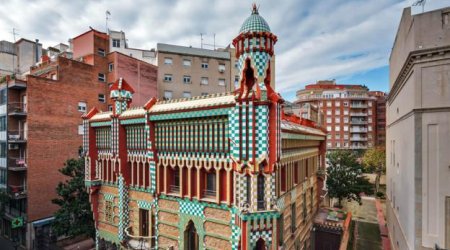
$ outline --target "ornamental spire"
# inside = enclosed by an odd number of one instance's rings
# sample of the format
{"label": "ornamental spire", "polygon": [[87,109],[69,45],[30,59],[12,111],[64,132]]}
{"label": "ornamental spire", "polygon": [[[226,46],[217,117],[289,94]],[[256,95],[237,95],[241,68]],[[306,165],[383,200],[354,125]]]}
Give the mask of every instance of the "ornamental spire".
{"label": "ornamental spire", "polygon": [[252,14],[259,14],[258,9],[259,9],[257,5],[256,6],[256,2],[253,2],[252,7]]}

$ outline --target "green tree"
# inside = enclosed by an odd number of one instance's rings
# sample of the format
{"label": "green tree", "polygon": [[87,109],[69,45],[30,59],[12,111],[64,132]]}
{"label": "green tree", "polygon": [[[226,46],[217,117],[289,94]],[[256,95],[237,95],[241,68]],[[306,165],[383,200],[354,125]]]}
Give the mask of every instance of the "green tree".
{"label": "green tree", "polygon": [[55,219],[52,225],[54,231],[56,235],[61,236],[76,237],[74,236],[85,235],[94,238],[95,236],[95,230],[93,217],[89,201],[89,197],[84,184],[84,161],[83,157],[78,159],[70,159],[66,161],[63,168],[58,171],[69,178],[64,182],[60,182],[57,187],[56,190],[59,197],[57,199],[53,199],[52,202],[60,207],[58,211],[55,214]]}
{"label": "green tree", "polygon": [[327,168],[327,179],[326,181],[329,197],[338,199],[338,206],[341,207],[341,202],[344,198],[349,201],[353,200],[361,203],[360,193],[369,191],[361,184],[367,183],[366,178],[362,176],[362,166],[357,161],[355,153],[347,150],[336,150],[328,153],[327,156],[327,160],[329,165]]}
{"label": "green tree", "polygon": [[385,149],[384,147],[373,147],[375,148],[368,149],[363,156],[362,161],[363,165],[365,166],[368,171],[373,172],[376,174],[375,185],[375,190],[378,194],[379,190],[380,182],[381,175],[385,172],[386,154]]}

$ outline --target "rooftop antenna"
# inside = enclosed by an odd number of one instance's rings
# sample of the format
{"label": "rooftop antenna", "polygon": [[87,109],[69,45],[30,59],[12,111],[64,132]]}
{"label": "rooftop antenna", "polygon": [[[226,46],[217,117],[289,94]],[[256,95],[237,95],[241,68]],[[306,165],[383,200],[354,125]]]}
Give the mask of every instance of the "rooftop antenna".
{"label": "rooftop antenna", "polygon": [[424,8],[426,3],[426,0],[417,0],[411,5],[414,6],[422,6],[422,13],[424,12]]}
{"label": "rooftop antenna", "polygon": [[214,43],[213,41],[214,46],[213,46],[215,51],[216,47],[215,39],[216,35],[214,32],[213,37],[214,35]]}
{"label": "rooftop antenna", "polygon": [[105,14],[106,18],[105,23],[106,21],[106,32],[109,33],[108,24],[108,20],[110,19],[111,13],[109,10],[106,10]]}
{"label": "rooftop antenna", "polygon": [[200,33],[201,39],[201,48],[203,48],[203,33]]}
{"label": "rooftop antenna", "polygon": [[[17,33],[17,29],[14,28],[14,26],[11,33],[13,36],[14,44],[13,49],[14,47],[14,53],[15,55],[15,47],[16,39],[16,35],[19,35],[19,33]],[[16,73],[16,67],[15,63],[14,54],[12,57],[12,61],[13,75]]]}

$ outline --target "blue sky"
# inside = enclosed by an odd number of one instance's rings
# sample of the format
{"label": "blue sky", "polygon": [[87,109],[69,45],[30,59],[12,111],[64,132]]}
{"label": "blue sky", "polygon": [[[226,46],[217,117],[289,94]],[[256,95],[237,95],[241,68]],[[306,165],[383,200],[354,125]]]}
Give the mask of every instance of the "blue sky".
{"label": "blue sky", "polygon": [[[411,6],[414,0],[287,0],[281,1],[259,0],[260,13],[270,25],[272,32],[278,36],[276,47],[276,78],[277,90],[288,100],[294,100],[296,90],[321,79],[336,79],[338,83],[367,85],[370,89],[388,91],[388,60],[403,8]],[[216,34],[216,45],[227,46],[237,34],[242,23],[250,14],[252,0],[165,0],[135,0],[131,2],[127,0],[103,0],[93,1],[87,0],[71,1],[47,0],[45,2],[21,0],[0,0],[0,40],[12,40],[11,28],[17,28],[20,37],[31,39],[39,38],[46,48],[62,42],[66,44],[68,39],[89,30],[89,26],[105,32],[105,10],[111,11],[109,29],[125,31],[130,46],[143,49],[155,48],[157,42],[200,47],[200,33],[204,34],[204,43],[213,43],[213,34]],[[425,7],[426,11],[450,5],[450,0],[428,0]],[[422,12],[422,7],[413,7],[413,13]]]}

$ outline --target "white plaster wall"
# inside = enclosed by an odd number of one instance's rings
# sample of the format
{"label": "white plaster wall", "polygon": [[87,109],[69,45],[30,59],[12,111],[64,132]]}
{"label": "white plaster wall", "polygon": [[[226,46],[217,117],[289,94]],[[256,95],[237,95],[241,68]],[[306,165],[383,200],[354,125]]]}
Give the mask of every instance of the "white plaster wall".
{"label": "white plaster wall", "polygon": [[[410,116],[400,121],[388,128],[386,137],[387,155],[387,194],[389,198],[387,205],[392,207],[393,214],[399,222],[399,226],[396,230],[397,239],[393,239],[393,244],[397,241],[403,241],[399,231],[401,231],[406,239],[409,250],[414,248],[415,234],[415,213],[414,209],[415,205],[414,179],[415,175],[414,146],[415,141],[414,134],[414,116]],[[402,246],[404,243],[400,243]]]}
{"label": "white plaster wall", "polygon": [[422,118],[422,195],[422,243],[424,247],[432,248],[437,242],[440,247],[450,247],[445,245],[445,236],[446,232],[445,225],[445,198],[450,196],[450,112],[435,112],[433,113],[424,113]]}

